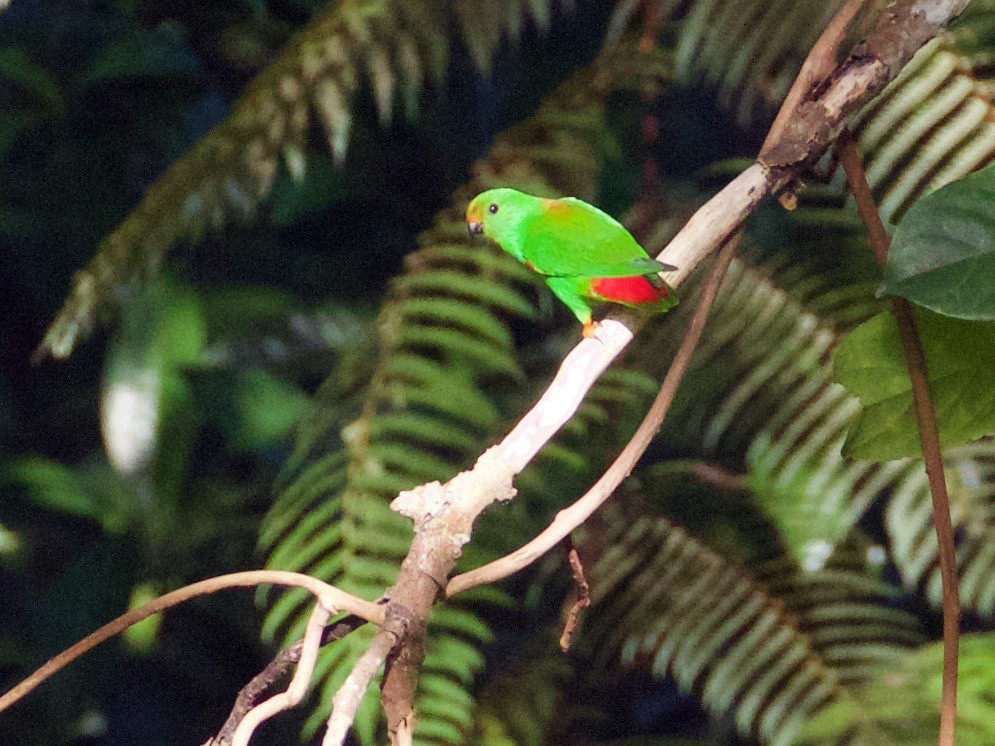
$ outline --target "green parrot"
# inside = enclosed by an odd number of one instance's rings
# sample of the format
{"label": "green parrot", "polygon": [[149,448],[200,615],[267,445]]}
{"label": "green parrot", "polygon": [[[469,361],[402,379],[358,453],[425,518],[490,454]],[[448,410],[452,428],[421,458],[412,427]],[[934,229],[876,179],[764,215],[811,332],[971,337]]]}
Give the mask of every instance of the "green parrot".
{"label": "green parrot", "polygon": [[536,197],[510,188],[496,188],[481,193],[471,201],[466,211],[469,233],[489,236],[505,251],[546,278],[546,284],[583,324],[583,336],[589,337],[597,327],[592,318],[592,304],[611,302],[661,313],[673,307],[677,301],[672,289],[658,277],[658,272],[675,269],[653,259],[618,221],[590,204],[575,198],[549,199]]}

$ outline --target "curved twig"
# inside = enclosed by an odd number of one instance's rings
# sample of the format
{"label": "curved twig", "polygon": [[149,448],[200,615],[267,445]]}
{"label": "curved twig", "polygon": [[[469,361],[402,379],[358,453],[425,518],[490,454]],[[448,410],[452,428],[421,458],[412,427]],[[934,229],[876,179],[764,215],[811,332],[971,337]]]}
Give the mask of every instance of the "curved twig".
{"label": "curved twig", "polygon": [[[260,697],[272,686],[285,675],[288,670],[300,661],[304,643],[304,638],[281,649],[260,673],[241,689],[223,726],[206,746],[231,746],[234,734],[245,717],[256,705]],[[324,626],[321,637],[321,646],[340,639],[367,623],[365,619],[356,615],[350,614]]]}
{"label": "curved twig", "polygon": [[320,601],[315,606],[308,621],[301,651],[300,659],[293,677],[287,689],[256,706],[247,712],[233,734],[231,746],[248,746],[249,741],[256,728],[266,720],[278,713],[294,706],[304,697],[310,684],[313,671],[321,645],[322,632],[331,612]]}
{"label": "curved twig", "polygon": [[316,597],[319,604],[330,612],[345,611],[355,614],[379,625],[384,622],[384,608],[334,587],[315,578],[297,573],[271,570],[257,570],[223,575],[195,583],[171,592],[129,611],[103,626],[48,661],[25,679],[0,697],[0,712],[10,707],[71,662],[98,645],[134,624],[152,615],[196,597],[213,593],[226,588],[268,584],[303,587]]}

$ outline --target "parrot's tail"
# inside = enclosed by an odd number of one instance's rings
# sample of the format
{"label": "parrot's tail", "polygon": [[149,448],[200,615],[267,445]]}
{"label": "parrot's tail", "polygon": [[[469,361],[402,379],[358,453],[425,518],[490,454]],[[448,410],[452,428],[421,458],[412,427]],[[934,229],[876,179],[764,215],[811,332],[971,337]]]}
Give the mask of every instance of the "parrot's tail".
{"label": "parrot's tail", "polygon": [[666,311],[675,305],[677,301],[671,288],[654,276],[654,282],[648,276],[635,276],[633,277],[619,277],[595,278],[591,284],[591,290],[597,299],[629,306],[660,312]]}

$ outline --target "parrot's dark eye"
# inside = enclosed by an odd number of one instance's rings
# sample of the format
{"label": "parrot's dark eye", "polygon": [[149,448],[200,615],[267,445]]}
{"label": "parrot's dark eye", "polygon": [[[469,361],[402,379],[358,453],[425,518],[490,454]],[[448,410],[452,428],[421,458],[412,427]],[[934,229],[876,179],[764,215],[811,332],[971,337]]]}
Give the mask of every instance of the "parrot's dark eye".
{"label": "parrot's dark eye", "polygon": [[495,203],[491,203],[488,208],[488,212],[491,214],[496,214],[498,211],[498,205]]}

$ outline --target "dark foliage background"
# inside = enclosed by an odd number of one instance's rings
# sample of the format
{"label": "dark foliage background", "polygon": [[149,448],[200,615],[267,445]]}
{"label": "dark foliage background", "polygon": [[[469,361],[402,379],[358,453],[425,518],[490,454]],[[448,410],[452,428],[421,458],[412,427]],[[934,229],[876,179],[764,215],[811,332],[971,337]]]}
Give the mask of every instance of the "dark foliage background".
{"label": "dark foliage background", "polygon": [[[405,549],[405,532],[381,516],[392,489],[451,474],[523,412],[577,332],[567,315],[502,257],[460,243],[458,210],[474,187],[500,182],[577,193],[619,216],[634,207],[647,158],[658,165],[662,187],[639,236],[655,247],[755,149],[830,3],[745,3],[742,23],[718,2],[655,4],[665,16],[656,51],[641,58],[627,35],[617,56],[602,51],[615,9],[607,2],[334,2],[325,9],[310,0],[17,0],[0,15],[0,525],[0,685],[11,685],[42,661],[134,604],[196,579],[266,564],[309,571],[374,598]],[[558,617],[569,586],[559,557],[439,615],[436,662],[429,661],[420,742],[499,746],[582,743],[789,743],[809,714],[835,702],[824,721],[858,743],[928,743],[933,722],[926,702],[937,633],[935,560],[920,509],[927,499],[915,462],[843,463],[838,450],[855,403],[829,380],[827,352],[843,332],[876,311],[869,253],[837,179],[814,179],[794,215],[770,205],[758,213],[714,315],[710,336],[662,434],[617,502],[576,537],[590,563],[596,604],[571,657],[554,651]],[[184,605],[89,654],[0,718],[0,742],[23,744],[201,743],[221,725],[234,696],[300,620],[297,595],[265,613],[274,597],[232,591]],[[992,4],[978,1],[959,31],[928,50],[916,74],[887,94],[912,122],[934,118],[911,133],[872,137],[887,108],[864,113],[863,149],[885,166],[872,173],[885,208],[891,222],[935,180],[950,180],[991,158],[986,132],[966,111],[990,86]],[[479,563],[522,542],[589,482],[635,426],[671,353],[689,305],[653,326],[522,482],[523,499],[481,525],[466,564]],[[991,629],[993,567],[991,444],[983,441],[951,456],[960,480],[954,495],[969,581],[963,592],[970,629]],[[272,98],[294,115],[293,74],[269,68],[302,29],[353,53],[336,85],[354,77],[352,102],[299,131],[263,106]],[[138,206],[139,218],[109,263],[121,272],[93,294],[100,324],[66,361],[30,362],[80,270]],[[258,117],[230,137],[234,150],[199,151],[156,206],[140,202],[152,184],[229,115]],[[260,731],[259,744],[312,740],[322,713],[313,700]],[[967,737],[991,737],[989,669],[978,664],[964,687],[978,699]],[[915,85],[950,60],[945,109]],[[363,16],[399,22],[316,33],[314,19]],[[751,66],[728,56],[763,37],[774,52]],[[413,19],[423,5],[445,21],[428,42]],[[269,152],[242,163],[253,127],[268,133]],[[647,153],[639,129],[648,115],[661,127],[658,144]],[[992,660],[989,635],[967,644],[971,662]],[[454,404],[414,393],[435,376]],[[358,728],[357,742],[377,742],[372,706]],[[885,706],[896,688],[910,709],[896,714]],[[960,137],[937,157],[931,137]],[[356,645],[329,653],[342,669]],[[322,670],[323,700],[335,672]]]}
{"label": "dark foliage background", "polygon": [[[59,505],[39,498],[7,472],[2,489],[0,652],[6,683],[125,609],[139,583],[157,589],[260,564],[254,541],[280,464],[290,451],[290,422],[276,411],[299,404],[318,385],[338,351],[366,326],[403,258],[497,131],[527,116],[557,83],[598,51],[611,7],[588,1],[582,13],[556,12],[549,34],[528,27],[520,41],[504,41],[488,75],[475,70],[465,46],[456,45],[443,86],[426,100],[417,121],[379,125],[369,92],[361,91],[347,163],[335,171],[327,152],[315,151],[304,185],[295,185],[283,170],[259,219],[175,251],[164,272],[178,293],[209,299],[205,317],[218,362],[190,376],[195,415],[175,453],[176,532],[197,534],[178,546],[176,536],[155,536],[141,516],[111,517],[97,495],[63,494]],[[57,2],[22,0],[0,15],[2,177],[0,302],[5,323],[0,326],[0,443],[5,463],[41,468],[44,487],[71,493],[81,472],[90,472],[97,493],[112,479],[100,441],[99,402],[108,336],[106,329],[66,361],[31,365],[29,359],[59,307],[72,277],[160,173],[226,115],[242,88],[319,6],[308,2]],[[263,666],[272,650],[258,641],[261,613],[244,591],[202,600],[174,611],[148,639],[110,642],[0,721],[0,739],[9,743],[139,744],[152,742],[199,743],[220,724],[237,690]],[[281,386],[267,401],[239,401],[253,395],[235,380],[246,371],[260,371]],[[292,716],[266,729],[266,742],[297,740]],[[238,409],[253,405],[261,434],[248,436]],[[239,328],[224,328],[244,313],[257,316]],[[252,322],[270,324],[266,336]]]}

